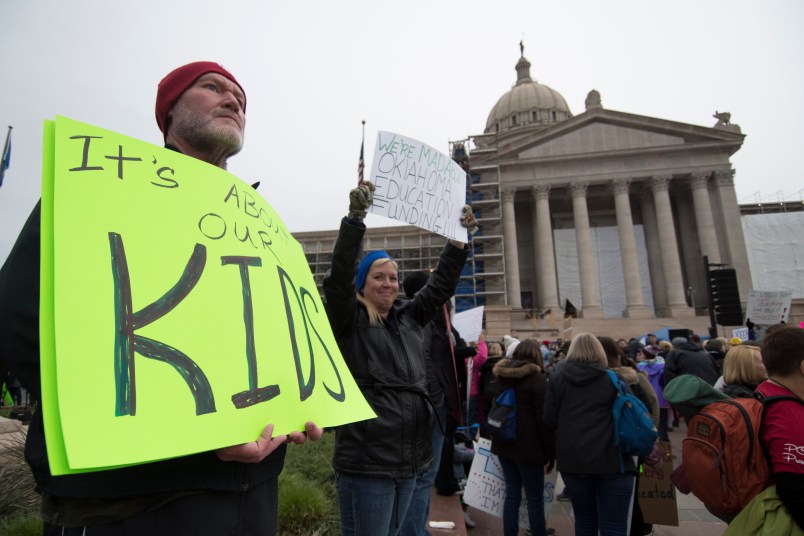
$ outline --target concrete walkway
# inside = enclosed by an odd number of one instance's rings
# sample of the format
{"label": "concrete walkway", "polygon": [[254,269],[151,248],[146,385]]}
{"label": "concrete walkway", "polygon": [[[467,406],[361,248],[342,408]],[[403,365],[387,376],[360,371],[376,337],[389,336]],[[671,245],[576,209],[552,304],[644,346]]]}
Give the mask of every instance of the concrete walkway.
{"label": "concrete walkway", "polygon": [[[472,507],[467,508],[470,517],[476,524],[476,528],[465,529],[459,497],[443,497],[433,494],[430,520],[449,520],[455,522],[455,528],[450,530],[440,529],[428,529],[433,536],[449,535],[453,536],[498,536],[502,534],[502,520]],[[701,502],[693,495],[684,495],[677,492],[679,527],[654,525],[655,536],[721,536],[725,530],[726,525],[707,511]],[[571,512],[571,502],[556,502],[548,516],[548,526],[554,528],[557,536],[570,536],[574,534],[574,518]],[[686,433],[685,423],[680,428],[669,433],[676,465],[681,459],[681,442]],[[557,490],[563,490],[563,484],[559,479]],[[525,536],[526,531],[520,529],[520,536]]]}

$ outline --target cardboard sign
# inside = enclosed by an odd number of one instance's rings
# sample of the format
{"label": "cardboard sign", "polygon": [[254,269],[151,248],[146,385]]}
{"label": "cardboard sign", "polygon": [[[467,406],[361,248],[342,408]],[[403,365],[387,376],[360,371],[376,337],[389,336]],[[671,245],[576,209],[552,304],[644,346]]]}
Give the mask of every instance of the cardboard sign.
{"label": "cardboard sign", "polygon": [[645,522],[662,525],[679,526],[676,490],[670,479],[673,469],[673,463],[671,445],[663,442],[664,454],[661,466],[657,469],[645,465],[639,477],[638,498]]}
{"label": "cardboard sign", "polygon": [[789,315],[792,298],[792,291],[755,291],[750,291],[748,301],[746,312],[746,319],[750,319],[754,324],[763,325],[771,325],[787,321]]}
{"label": "cardboard sign", "polygon": [[[503,472],[497,456],[491,453],[491,441],[481,437],[474,445],[475,454],[472,463],[463,498],[465,503],[478,509],[498,517],[502,518],[506,491]],[[554,470],[544,476],[544,506],[545,518],[549,514],[555,499],[555,489],[558,471]],[[519,513],[519,526],[528,529],[530,528],[525,495],[523,490]]]}
{"label": "cardboard sign", "polygon": [[41,306],[43,407],[51,469],[56,475],[164,459],[254,441],[269,422],[275,424],[274,436],[302,429],[307,419],[326,427],[374,417],[341,357],[302,249],[270,206],[249,184],[221,169],[182,154],[59,116],[46,124],[43,160]]}
{"label": "cardboard sign", "polygon": [[426,144],[414,139],[389,132],[379,131],[377,138],[370,178],[376,187],[370,211],[406,224],[410,224],[462,242],[468,242],[467,230],[460,225],[461,210],[466,203],[466,172],[447,155]]}

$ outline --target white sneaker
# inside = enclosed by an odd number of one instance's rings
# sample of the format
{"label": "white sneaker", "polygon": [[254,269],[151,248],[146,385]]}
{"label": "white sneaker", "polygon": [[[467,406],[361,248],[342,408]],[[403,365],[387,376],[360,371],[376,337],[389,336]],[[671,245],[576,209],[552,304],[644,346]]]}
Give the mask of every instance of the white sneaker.
{"label": "white sneaker", "polygon": [[476,527],[476,523],[469,517],[468,512],[464,511],[464,518],[465,524],[467,528],[474,528]]}

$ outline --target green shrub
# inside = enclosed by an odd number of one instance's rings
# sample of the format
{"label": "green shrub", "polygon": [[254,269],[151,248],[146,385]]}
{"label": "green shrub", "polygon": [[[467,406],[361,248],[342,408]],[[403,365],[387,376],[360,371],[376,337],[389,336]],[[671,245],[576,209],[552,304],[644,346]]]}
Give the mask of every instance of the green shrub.
{"label": "green shrub", "polygon": [[289,445],[284,468],[279,480],[279,533],[284,536],[300,535],[311,536],[336,536],[340,534],[338,512],[333,470],[331,464],[334,447],[334,433],[326,433],[318,442],[308,442],[303,445]]}
{"label": "green shrub", "polygon": [[43,527],[41,518],[39,516],[38,512],[29,512],[27,513],[19,512],[7,517],[0,517],[0,534],[8,536],[41,536]]}
{"label": "green shrub", "polygon": [[42,523],[39,513],[40,498],[34,489],[35,485],[32,474],[24,458],[24,434],[4,434],[3,440],[4,444],[0,458],[0,535],[41,536],[42,532]]}

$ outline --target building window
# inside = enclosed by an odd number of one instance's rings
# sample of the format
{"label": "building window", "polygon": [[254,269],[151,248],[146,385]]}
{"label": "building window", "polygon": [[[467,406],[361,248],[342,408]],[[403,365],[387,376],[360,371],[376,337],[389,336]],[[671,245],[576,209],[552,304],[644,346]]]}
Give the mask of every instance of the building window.
{"label": "building window", "polygon": [[557,115],[556,111],[552,111],[552,120],[555,122],[557,119]]}
{"label": "building window", "polygon": [[534,122],[538,121],[538,111],[533,111],[531,112],[532,120]]}
{"label": "building window", "polygon": [[500,128],[499,127],[499,122],[496,122],[495,125],[495,132],[499,132]]}
{"label": "building window", "polygon": [[517,124],[517,117],[516,115],[512,115],[511,118],[511,122],[512,126],[516,126]]}

